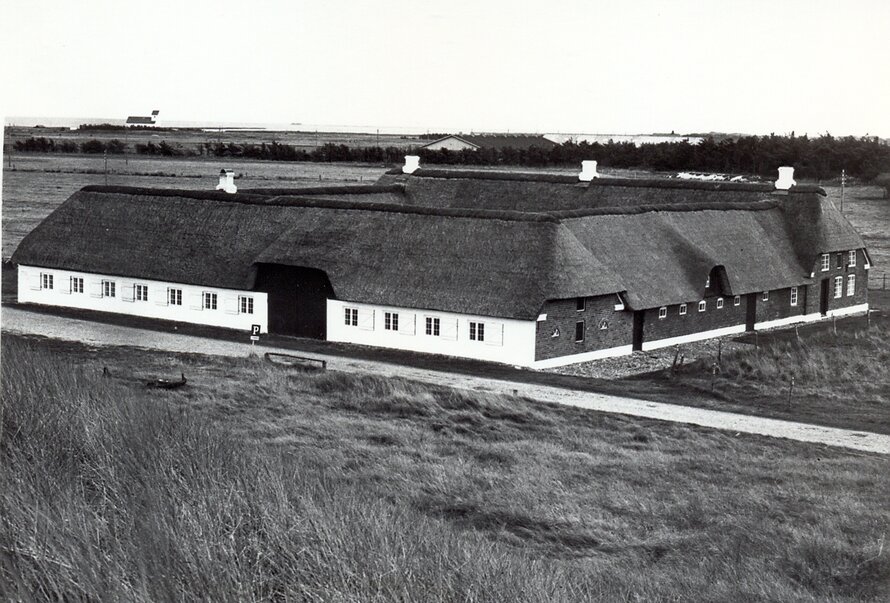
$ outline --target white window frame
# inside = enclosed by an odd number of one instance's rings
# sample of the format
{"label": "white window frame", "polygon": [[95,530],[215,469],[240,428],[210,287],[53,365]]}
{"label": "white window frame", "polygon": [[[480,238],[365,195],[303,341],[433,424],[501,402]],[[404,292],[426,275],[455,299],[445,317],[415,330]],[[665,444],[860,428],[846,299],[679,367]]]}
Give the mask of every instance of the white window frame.
{"label": "white window frame", "polygon": [[735,297],[734,295],[733,305],[736,306],[740,306],[741,297],[737,295]]}
{"label": "white window frame", "polygon": [[709,275],[706,279],[705,287],[706,289],[710,287],[710,277]]}
{"label": "white window frame", "polygon": [[358,327],[358,308],[354,307],[344,307],[344,315],[345,325],[347,326]]}
{"label": "white window frame", "polygon": [[485,323],[476,321],[469,321],[469,339],[473,341],[485,341]]}
{"label": "white window frame", "polygon": [[721,310],[724,306],[724,300],[722,297],[718,297],[716,301],[716,308]]}
{"label": "white window frame", "polygon": [[49,273],[40,273],[40,279],[41,289],[50,290],[54,290],[54,278],[53,274]]}
{"label": "white window frame", "polygon": [[661,319],[665,319],[667,316],[667,306],[663,306],[659,308],[658,318]]}
{"label": "white window frame", "polygon": [[202,310],[218,310],[218,294],[213,292],[205,291],[202,294]]}
{"label": "white window frame", "polygon": [[843,286],[844,288],[843,280],[843,276],[836,276],[834,279],[834,298],[837,299],[841,298],[843,295]]}
{"label": "white window frame", "polygon": [[856,265],[856,257],[857,255],[856,250],[850,250],[848,253],[848,267],[855,267]]}
{"label": "white window frame", "polygon": [[167,293],[168,305],[182,306],[183,293],[182,289],[174,288],[168,288]]}
{"label": "white window frame", "polygon": [[70,289],[71,293],[84,293],[84,278],[72,276],[70,279]]}
{"label": "white window frame", "polygon": [[586,309],[586,298],[582,297],[580,297],[576,299],[576,311],[581,312],[585,311]]}
{"label": "white window frame", "polygon": [[790,292],[790,306],[798,306],[798,287],[791,287]]}
{"label": "white window frame", "polygon": [[846,294],[848,297],[855,295],[855,285],[856,277],[853,273],[847,276]]}
{"label": "white window frame", "polygon": [[830,254],[826,253],[822,253],[820,262],[821,271],[826,271],[830,270]]}
{"label": "white window frame", "polygon": [[686,303],[682,303],[679,307],[679,315],[686,315],[687,313],[687,305]]}
{"label": "white window frame", "polygon": [[762,294],[762,298],[761,298],[763,302],[769,301],[769,291],[763,291]]}
{"label": "white window frame", "polygon": [[395,312],[384,312],[384,330],[393,331],[399,331],[399,313]]}
{"label": "white window frame", "polygon": [[427,316],[425,318],[425,326],[424,333],[428,336],[437,337],[441,337],[441,320],[439,317]]}
{"label": "white window frame", "polygon": [[143,284],[138,284],[134,284],[134,301],[148,301],[148,286]]}
{"label": "white window frame", "polygon": [[113,280],[106,280],[101,280],[102,296],[104,298],[116,298],[116,282]]}
{"label": "white window frame", "polygon": [[254,314],[254,298],[251,296],[238,296],[238,314]]}
{"label": "white window frame", "polygon": [[599,329],[602,330],[607,330],[608,328],[608,323],[607,319],[602,319],[599,324]]}
{"label": "white window frame", "polygon": [[706,300],[701,300],[698,304],[698,312],[705,312],[707,308],[707,304]]}

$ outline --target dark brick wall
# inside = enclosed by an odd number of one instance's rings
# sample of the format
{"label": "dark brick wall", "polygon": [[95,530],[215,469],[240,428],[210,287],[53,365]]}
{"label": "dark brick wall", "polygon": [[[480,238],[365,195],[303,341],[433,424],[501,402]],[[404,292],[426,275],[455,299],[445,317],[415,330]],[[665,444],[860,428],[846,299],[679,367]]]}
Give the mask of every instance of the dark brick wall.
{"label": "dark brick wall", "polygon": [[644,343],[657,340],[681,336],[745,323],[746,309],[746,296],[741,296],[739,307],[733,305],[734,296],[723,296],[724,304],[723,309],[717,309],[717,300],[719,296],[709,296],[705,298],[707,305],[705,312],[698,312],[698,301],[687,302],[687,315],[679,315],[680,304],[667,306],[667,316],[662,319],[658,319],[659,309],[655,308],[646,310],[643,327]]}
{"label": "dark brick wall", "polygon": [[[585,310],[577,311],[577,298],[547,301],[540,313],[547,313],[547,320],[537,323],[535,360],[541,360],[632,344],[633,313],[627,310],[615,311],[614,307],[619,301],[616,295],[585,298]],[[585,321],[585,336],[583,342],[575,342],[575,324],[581,320]],[[607,320],[607,329],[600,329],[601,320]],[[560,330],[557,338],[552,336],[556,329]]]}
{"label": "dark brick wall", "polygon": [[756,293],[756,322],[763,322],[805,314],[807,310],[807,300],[812,296],[808,286],[799,286],[797,305],[791,306],[791,288],[786,288],[770,291],[768,300],[764,301],[761,293]]}
{"label": "dark brick wall", "polygon": [[[816,260],[812,269],[815,281],[808,289],[806,309],[807,313],[820,313],[820,299],[821,281],[827,279],[829,292],[828,303],[828,309],[832,310],[867,303],[867,286],[868,272],[865,268],[865,255],[862,249],[856,251],[856,264],[853,268],[848,265],[848,254],[844,251],[841,268],[837,268],[837,253],[830,254],[830,268],[826,271],[821,271],[821,254]],[[841,298],[834,298],[834,278],[840,275],[843,279],[843,294]],[[853,296],[847,296],[847,277],[850,273],[856,275],[855,292]]]}

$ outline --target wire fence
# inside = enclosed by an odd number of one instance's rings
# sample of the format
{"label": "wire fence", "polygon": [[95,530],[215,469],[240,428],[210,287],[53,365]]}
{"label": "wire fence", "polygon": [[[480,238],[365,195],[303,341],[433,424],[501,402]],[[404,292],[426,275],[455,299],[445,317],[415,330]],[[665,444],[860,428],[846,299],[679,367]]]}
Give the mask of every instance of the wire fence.
{"label": "wire fence", "polygon": [[884,272],[876,272],[872,270],[869,275],[868,284],[868,289],[873,290],[886,290],[890,284],[890,278],[888,278],[888,273]]}

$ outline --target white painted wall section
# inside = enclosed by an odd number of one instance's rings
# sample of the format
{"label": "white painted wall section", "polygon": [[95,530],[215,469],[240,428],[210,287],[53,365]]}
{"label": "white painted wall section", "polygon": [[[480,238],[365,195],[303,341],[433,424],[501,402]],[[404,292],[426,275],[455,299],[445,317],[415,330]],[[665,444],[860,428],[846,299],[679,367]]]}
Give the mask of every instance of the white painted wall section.
{"label": "white painted wall section", "polygon": [[537,361],[533,363],[532,368],[539,369],[545,369],[563,366],[571,364],[595,360],[632,354],[632,345],[627,345],[558,357]]}
{"label": "white painted wall section", "polygon": [[[268,302],[266,292],[245,291],[81,272],[77,272],[20,265],[18,269],[18,302],[31,303],[115,313],[243,330],[249,330],[253,324],[259,324],[263,333],[268,331]],[[204,308],[204,292],[216,294],[216,309]],[[170,304],[169,289],[181,290],[181,305]],[[242,311],[241,297],[253,298],[252,313]],[[114,296],[104,295],[103,280],[114,283]],[[83,292],[72,289],[72,279],[83,279]],[[147,287],[142,292],[147,294],[147,299],[138,299],[136,285]],[[52,288],[47,287],[43,275],[52,275]]]}
{"label": "white painted wall section", "polygon": [[[327,339],[333,341],[453,356],[529,367],[534,365],[536,323],[533,319],[528,321],[405,308],[376,306],[339,300],[327,300]],[[471,339],[471,323],[484,324],[484,340]],[[438,319],[438,335],[426,334],[426,318]],[[346,324],[346,308],[358,310],[356,324]],[[398,329],[393,329],[392,316],[387,330],[386,313],[398,314]]]}
{"label": "white painted wall section", "polygon": [[743,333],[745,332],[745,325],[742,324],[705,331],[693,333],[681,336],[649,341],[644,341],[642,345],[642,350],[645,351],[707,339],[729,335]]}

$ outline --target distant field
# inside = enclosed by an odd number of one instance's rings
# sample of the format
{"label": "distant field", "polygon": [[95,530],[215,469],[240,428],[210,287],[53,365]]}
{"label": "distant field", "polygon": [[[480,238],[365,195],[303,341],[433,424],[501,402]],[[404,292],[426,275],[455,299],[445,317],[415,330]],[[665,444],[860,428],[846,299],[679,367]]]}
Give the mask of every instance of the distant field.
{"label": "distant field", "polygon": [[[887,287],[890,288],[890,199],[883,198],[883,189],[875,186],[846,187],[843,206],[845,215],[864,239],[873,263],[869,276],[869,288],[881,288],[883,275],[887,275]],[[837,207],[841,208],[841,190],[839,186],[824,186],[827,194]]]}
{"label": "distant field", "polygon": [[[890,563],[887,459],[818,446],[544,405],[522,399],[342,373],[308,373],[271,366],[257,358],[240,360],[115,348],[92,349],[76,344],[4,336],[0,437],[0,589],[10,600],[136,600],[479,601],[886,601],[890,595]],[[178,375],[183,370],[190,381],[184,389],[169,392],[144,388],[142,378]]]}

